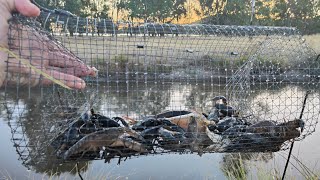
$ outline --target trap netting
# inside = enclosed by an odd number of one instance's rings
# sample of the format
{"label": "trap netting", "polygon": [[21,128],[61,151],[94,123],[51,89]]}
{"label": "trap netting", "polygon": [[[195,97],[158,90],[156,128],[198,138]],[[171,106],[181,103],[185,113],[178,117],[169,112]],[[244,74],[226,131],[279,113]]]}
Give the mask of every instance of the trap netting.
{"label": "trap netting", "polygon": [[[87,159],[104,159],[108,162],[111,158],[164,153],[185,153],[196,152],[200,154],[208,152],[273,152],[288,148],[288,142],[300,140],[314,131],[319,117],[319,61],[316,55],[305,43],[296,29],[283,27],[233,26],[203,25],[194,24],[184,25],[121,22],[115,23],[110,20],[82,18],[61,10],[42,11],[40,18],[32,19],[16,15],[10,20],[9,39],[9,47],[13,54],[9,54],[6,73],[8,80],[4,82],[6,96],[14,92],[6,103],[8,117],[13,135],[12,139],[25,163],[34,166],[44,161],[50,167],[53,161],[65,161]],[[52,82],[44,74],[40,75],[34,68],[40,69],[70,87],[80,88],[84,86],[84,82],[74,76],[81,76],[86,82],[86,90],[67,90]]]}

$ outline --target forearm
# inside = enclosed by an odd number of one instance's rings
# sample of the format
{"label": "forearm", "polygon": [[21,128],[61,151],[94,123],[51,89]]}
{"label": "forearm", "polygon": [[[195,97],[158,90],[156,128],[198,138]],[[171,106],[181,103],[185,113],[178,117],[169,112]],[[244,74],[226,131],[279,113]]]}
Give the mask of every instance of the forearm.
{"label": "forearm", "polygon": [[[0,43],[0,47],[3,48],[8,48],[8,35],[7,37],[8,31],[8,27],[9,27],[8,23],[8,19],[12,18],[11,17],[11,12],[10,14],[7,8],[8,4],[5,2],[2,3],[0,3]],[[6,77],[6,62],[8,59],[8,54],[2,50],[0,48],[0,87],[2,86],[4,81]]]}

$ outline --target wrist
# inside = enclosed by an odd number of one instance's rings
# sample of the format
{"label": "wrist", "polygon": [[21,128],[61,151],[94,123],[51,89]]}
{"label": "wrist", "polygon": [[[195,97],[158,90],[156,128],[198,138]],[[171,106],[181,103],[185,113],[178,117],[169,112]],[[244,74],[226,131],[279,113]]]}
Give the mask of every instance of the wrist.
{"label": "wrist", "polygon": [[[11,12],[14,6],[14,4],[13,0],[8,0],[10,1],[4,0],[1,2],[0,3],[0,46],[6,48],[8,48],[8,31],[9,27],[8,20],[12,17]],[[1,50],[0,51],[0,87],[2,86],[4,81],[6,77],[6,70],[7,72],[6,66],[6,62],[8,59],[8,54],[5,52]]]}
{"label": "wrist", "polygon": [[[8,48],[8,30],[9,26],[8,24],[8,20],[12,17],[10,9],[11,6],[15,6],[13,5],[13,1],[4,1],[0,3],[0,45],[4,47]],[[2,56],[0,56],[0,57],[4,57]],[[12,4],[10,4],[11,2]]]}

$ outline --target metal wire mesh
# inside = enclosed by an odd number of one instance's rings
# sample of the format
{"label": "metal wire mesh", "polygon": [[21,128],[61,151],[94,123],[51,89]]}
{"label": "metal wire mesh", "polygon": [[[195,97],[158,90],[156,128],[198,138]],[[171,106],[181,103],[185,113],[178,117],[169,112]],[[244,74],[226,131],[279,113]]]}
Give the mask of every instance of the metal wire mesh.
{"label": "metal wire mesh", "polygon": [[[70,90],[64,89],[46,79],[30,68],[10,56],[8,60],[7,81],[4,86],[6,115],[13,134],[12,140],[25,165],[31,168],[43,163],[49,166],[65,161],[95,159],[105,159],[107,163],[111,158],[167,153],[248,152],[270,152],[287,149],[289,142],[300,140],[313,132],[319,117],[319,62],[316,55],[305,43],[296,29],[284,27],[235,26],[203,25],[199,24],[185,25],[121,22],[115,23],[107,19],[93,19],[77,17],[62,10],[42,11],[40,18],[33,19],[15,15],[10,22],[9,48],[21,58],[26,59],[39,69],[46,71],[69,86],[83,86],[83,81],[70,81],[65,75],[50,73],[54,70],[84,78],[86,82],[86,90]],[[86,65],[94,66],[99,73],[91,72]],[[61,58],[66,62],[61,64]]]}

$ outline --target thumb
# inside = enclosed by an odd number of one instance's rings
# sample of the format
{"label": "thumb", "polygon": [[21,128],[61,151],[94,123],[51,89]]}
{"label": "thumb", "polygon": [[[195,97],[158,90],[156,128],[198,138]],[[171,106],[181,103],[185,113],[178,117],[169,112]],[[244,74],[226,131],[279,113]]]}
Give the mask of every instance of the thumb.
{"label": "thumb", "polygon": [[15,0],[15,9],[20,13],[26,16],[39,16],[40,12],[40,10],[37,6],[30,2],[30,0]]}

